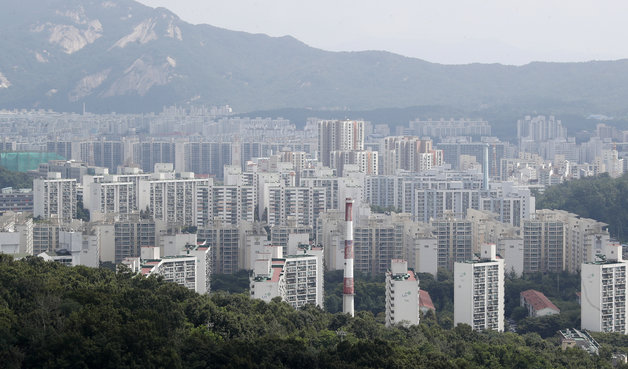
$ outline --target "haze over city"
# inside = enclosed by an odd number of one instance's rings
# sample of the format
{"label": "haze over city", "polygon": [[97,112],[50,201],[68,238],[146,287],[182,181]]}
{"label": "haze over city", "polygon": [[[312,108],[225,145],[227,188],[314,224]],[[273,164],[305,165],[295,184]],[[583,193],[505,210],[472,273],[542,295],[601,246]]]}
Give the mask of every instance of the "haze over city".
{"label": "haze over city", "polygon": [[270,1],[244,0],[209,2],[198,0],[141,0],[145,5],[166,7],[186,21],[196,24],[204,23],[228,29],[279,36],[290,35],[311,46],[334,51],[384,50],[437,63],[452,64],[481,63],[524,64],[534,61],[570,62],[596,60],[614,60],[628,57],[628,45],[625,41],[625,16],[628,12],[628,3],[620,0],[602,1],[585,0],[565,1],[558,0],[508,1],[493,0],[483,1],[450,0],[442,1],[423,1],[399,0],[384,2],[376,0],[358,1],[320,1],[296,2],[288,0],[274,0]]}

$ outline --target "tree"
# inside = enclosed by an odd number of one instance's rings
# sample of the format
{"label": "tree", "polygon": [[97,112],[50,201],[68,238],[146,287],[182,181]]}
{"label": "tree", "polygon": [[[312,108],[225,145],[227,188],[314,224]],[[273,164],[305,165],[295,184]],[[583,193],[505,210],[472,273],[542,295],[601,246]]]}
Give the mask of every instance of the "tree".
{"label": "tree", "polygon": [[[249,294],[216,292],[210,296],[197,294],[181,286],[153,277],[147,278],[122,270],[116,273],[110,270],[67,266],[33,257],[17,261],[0,253],[0,355],[3,367],[130,367],[217,368],[228,367],[371,368],[530,367],[610,367],[610,353],[628,346],[626,336],[617,334],[594,334],[603,347],[601,357],[593,357],[582,350],[572,349],[563,352],[554,341],[544,339],[536,333],[520,334],[492,332],[475,332],[465,325],[446,330],[424,316],[424,323],[410,327],[387,327],[371,311],[358,311],[354,317],[340,313],[332,314],[312,305],[296,309],[277,298],[268,303],[250,298]],[[555,318],[539,321],[528,320],[527,327],[551,335]],[[373,277],[362,276],[364,284],[382,283]]]}
{"label": "tree", "polygon": [[89,223],[90,220],[90,214],[88,210],[84,208],[83,202],[80,198],[77,202],[77,210],[76,219],[79,219]]}

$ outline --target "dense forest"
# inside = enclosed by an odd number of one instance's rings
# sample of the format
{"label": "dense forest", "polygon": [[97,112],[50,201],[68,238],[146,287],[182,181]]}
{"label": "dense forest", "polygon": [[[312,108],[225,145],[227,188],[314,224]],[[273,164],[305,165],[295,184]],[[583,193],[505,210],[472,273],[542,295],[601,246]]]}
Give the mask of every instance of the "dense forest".
{"label": "dense forest", "polygon": [[329,313],[311,305],[297,311],[277,298],[270,303],[250,299],[246,294],[216,292],[210,296],[197,294],[180,286],[152,277],[146,278],[128,273],[82,267],[69,267],[32,257],[17,261],[0,254],[0,359],[4,368],[34,367],[171,368],[403,368],[413,367],[438,368],[610,368],[610,354],[617,349],[628,349],[625,336],[605,335],[597,339],[603,342],[600,356],[592,356],[579,349],[560,350],[556,339],[543,339],[536,333],[522,334],[472,331],[469,326],[461,325],[452,329],[444,329],[430,316],[424,317],[420,326],[385,328],[370,311],[359,311],[354,319],[341,313]]}
{"label": "dense forest", "polygon": [[19,189],[24,188],[32,188],[32,184],[33,180],[28,174],[9,170],[1,166],[0,167],[0,188],[11,187]]}
{"label": "dense forest", "polygon": [[607,173],[594,177],[586,177],[581,179],[573,180],[549,187],[541,194],[536,194],[536,209],[559,209],[568,211],[586,218],[591,218],[609,224],[610,235],[624,242],[628,241],[628,229],[623,229],[628,218],[628,173],[616,179],[609,177]]}

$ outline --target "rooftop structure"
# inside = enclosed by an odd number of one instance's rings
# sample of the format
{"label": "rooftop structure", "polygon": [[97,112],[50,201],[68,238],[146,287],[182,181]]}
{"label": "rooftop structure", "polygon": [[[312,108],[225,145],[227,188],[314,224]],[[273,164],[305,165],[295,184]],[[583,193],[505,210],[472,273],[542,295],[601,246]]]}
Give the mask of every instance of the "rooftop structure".
{"label": "rooftop structure", "polygon": [[574,328],[571,329],[567,328],[567,329],[559,331],[561,342],[561,348],[564,350],[571,347],[578,347],[586,351],[590,354],[599,355],[599,344],[585,331],[580,331]]}

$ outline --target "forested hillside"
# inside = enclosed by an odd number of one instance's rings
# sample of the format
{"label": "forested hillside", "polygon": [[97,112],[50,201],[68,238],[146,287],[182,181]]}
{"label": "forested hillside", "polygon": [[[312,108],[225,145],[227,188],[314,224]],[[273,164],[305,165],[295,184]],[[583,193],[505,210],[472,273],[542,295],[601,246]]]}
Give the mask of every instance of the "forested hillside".
{"label": "forested hillside", "polygon": [[0,188],[8,187],[12,187],[17,189],[24,188],[32,188],[32,178],[28,176],[28,174],[24,173],[11,171],[1,166],[0,167]]}
{"label": "forested hillside", "polygon": [[597,220],[609,224],[610,235],[624,242],[628,241],[628,174],[616,179],[610,178],[606,173],[596,177],[589,177],[573,180],[556,185],[547,188],[544,193],[536,196],[536,209],[561,209],[577,214],[583,217]]}
{"label": "forested hillside", "polygon": [[[108,270],[79,267],[71,268],[32,257],[20,262],[0,254],[0,359],[4,368],[32,367],[43,368],[69,367],[112,368],[212,368],[456,368],[610,368],[611,346],[603,344],[600,356],[591,356],[579,349],[561,351],[555,340],[543,340],[536,334],[517,335],[512,333],[473,332],[466,324],[450,330],[443,329],[430,318],[425,318],[419,326],[386,328],[369,312],[357,312],[355,319],[340,313],[332,314],[312,306],[297,311],[277,299],[268,304],[248,297],[244,294],[202,296],[177,285],[124,272],[116,274]],[[603,335],[599,339],[616,347],[627,346],[625,336]]]}

